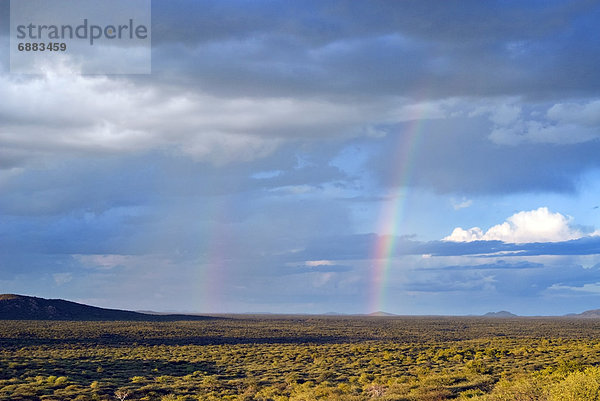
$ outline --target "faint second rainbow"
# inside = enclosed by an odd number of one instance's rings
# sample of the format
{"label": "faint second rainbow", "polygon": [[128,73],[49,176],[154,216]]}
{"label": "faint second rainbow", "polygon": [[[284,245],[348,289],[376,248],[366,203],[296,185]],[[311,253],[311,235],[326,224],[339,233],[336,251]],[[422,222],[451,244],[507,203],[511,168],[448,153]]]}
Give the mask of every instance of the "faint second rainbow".
{"label": "faint second rainbow", "polygon": [[228,225],[224,222],[227,209],[229,206],[227,201],[215,198],[203,205],[202,226],[199,230],[202,234],[200,235],[198,247],[201,252],[201,256],[197,263],[197,278],[199,282],[198,291],[195,297],[196,307],[199,311],[206,313],[220,313],[225,312],[224,305],[226,300],[224,293],[227,275],[227,258],[229,245],[228,240],[230,236],[227,231]]}

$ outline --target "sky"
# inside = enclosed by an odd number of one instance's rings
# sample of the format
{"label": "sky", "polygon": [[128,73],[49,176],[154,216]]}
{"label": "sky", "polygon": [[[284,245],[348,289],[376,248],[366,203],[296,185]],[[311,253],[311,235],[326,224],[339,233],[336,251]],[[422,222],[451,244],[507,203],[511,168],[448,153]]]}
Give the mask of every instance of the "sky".
{"label": "sky", "polygon": [[523,315],[558,315],[600,308],[600,30],[600,5],[595,1],[446,0],[426,2],[419,0],[357,2],[349,0],[257,1],[152,0],[152,74],[84,75],[67,59],[36,76],[9,72],[9,1],[0,0],[0,292],[59,298],[110,308],[206,313],[372,313],[468,315],[504,310]]}

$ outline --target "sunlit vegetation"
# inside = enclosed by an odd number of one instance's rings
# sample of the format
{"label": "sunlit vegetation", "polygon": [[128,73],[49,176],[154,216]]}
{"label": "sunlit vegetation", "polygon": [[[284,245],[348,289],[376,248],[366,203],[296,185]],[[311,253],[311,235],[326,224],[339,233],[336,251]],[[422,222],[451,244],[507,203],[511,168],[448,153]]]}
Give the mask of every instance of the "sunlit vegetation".
{"label": "sunlit vegetation", "polygon": [[600,400],[600,321],[579,319],[400,318],[314,317],[246,317],[222,320],[189,322],[82,322],[0,321],[0,400],[179,400],[275,400],[435,400],[458,399],[487,400]]}

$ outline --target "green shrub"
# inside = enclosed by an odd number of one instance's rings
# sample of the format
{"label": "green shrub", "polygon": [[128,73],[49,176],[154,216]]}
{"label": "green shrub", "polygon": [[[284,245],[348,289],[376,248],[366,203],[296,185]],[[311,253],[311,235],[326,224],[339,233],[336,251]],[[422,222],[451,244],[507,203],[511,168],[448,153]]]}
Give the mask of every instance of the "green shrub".
{"label": "green shrub", "polygon": [[550,393],[550,401],[596,401],[600,400],[600,370],[597,368],[589,368],[582,372],[574,372],[570,374],[563,380],[552,386]]}
{"label": "green shrub", "polygon": [[532,377],[524,377],[516,380],[502,380],[496,385],[491,393],[486,397],[484,399],[488,401],[544,401],[548,400],[546,387],[544,385],[539,379]]}

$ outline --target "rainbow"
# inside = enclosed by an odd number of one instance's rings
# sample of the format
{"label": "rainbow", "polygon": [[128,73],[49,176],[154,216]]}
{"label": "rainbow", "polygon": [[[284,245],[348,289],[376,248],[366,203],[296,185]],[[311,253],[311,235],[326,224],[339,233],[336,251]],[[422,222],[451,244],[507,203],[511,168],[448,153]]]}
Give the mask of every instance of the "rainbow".
{"label": "rainbow", "polygon": [[392,190],[382,208],[377,228],[377,235],[372,254],[371,279],[368,304],[369,312],[382,311],[386,309],[386,292],[388,288],[388,274],[393,261],[396,248],[396,240],[403,217],[408,191],[408,186],[414,164],[414,159],[420,140],[424,120],[421,109],[418,118],[411,121],[405,131],[399,134],[396,148],[396,153],[393,159],[395,164],[391,168],[393,176],[392,185]]}
{"label": "rainbow", "polygon": [[208,203],[204,207],[205,216],[210,216],[203,233],[202,255],[200,260],[198,261],[197,278],[200,283],[200,290],[196,295],[195,300],[201,312],[208,313],[225,312],[224,308],[225,294],[223,294],[225,281],[227,276],[227,261],[225,255],[227,255],[228,225],[223,221],[228,205],[226,201],[221,201],[217,197]]}

